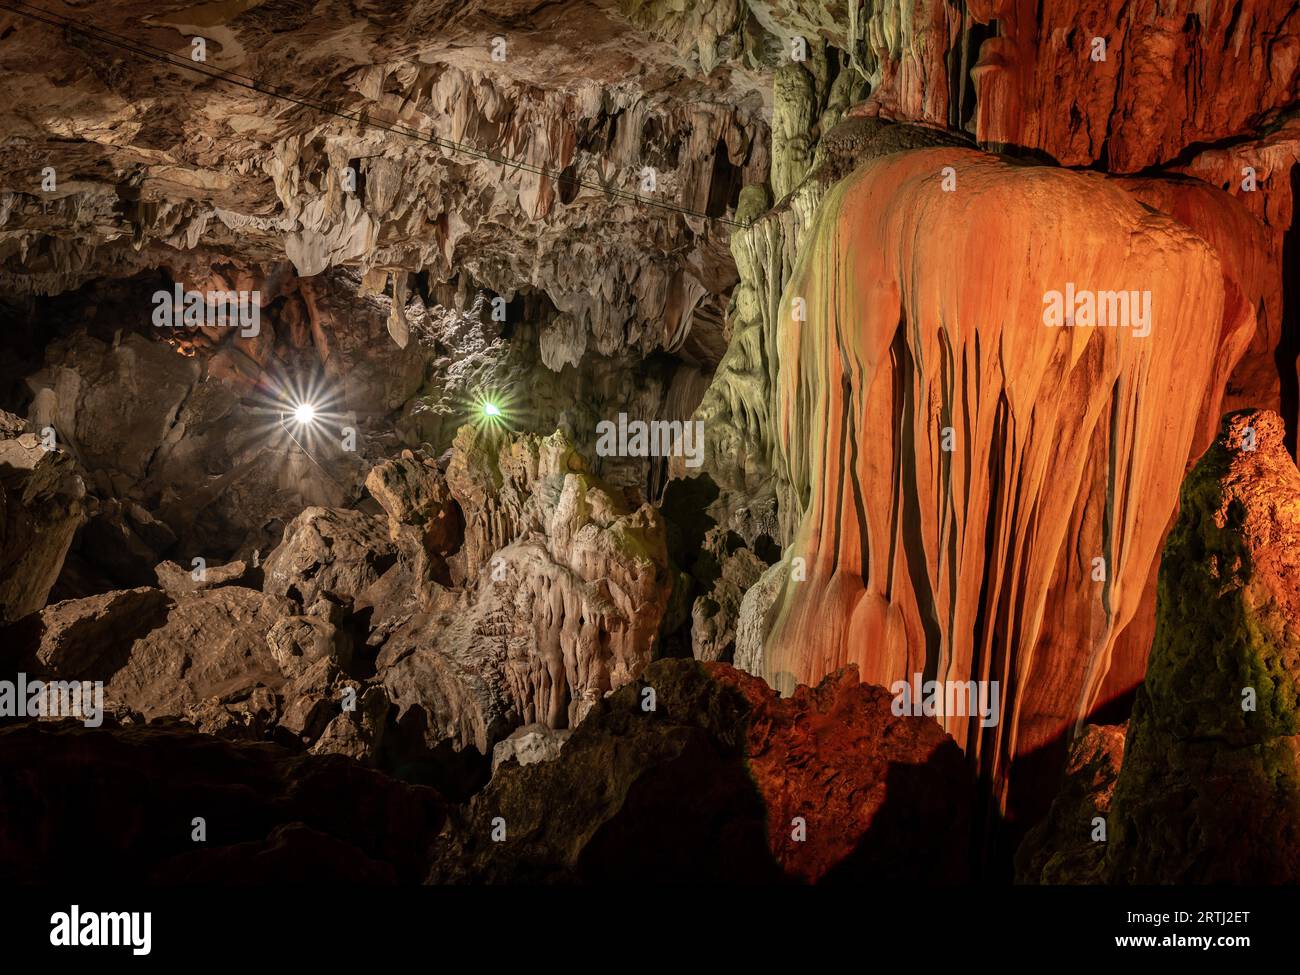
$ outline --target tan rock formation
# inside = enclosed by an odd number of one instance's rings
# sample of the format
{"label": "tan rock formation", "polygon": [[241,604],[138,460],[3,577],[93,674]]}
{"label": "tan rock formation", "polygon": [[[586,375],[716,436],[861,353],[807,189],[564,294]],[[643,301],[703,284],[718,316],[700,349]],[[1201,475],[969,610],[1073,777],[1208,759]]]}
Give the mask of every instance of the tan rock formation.
{"label": "tan rock formation", "polygon": [[[570,728],[600,697],[633,679],[651,660],[670,590],[663,522],[653,507],[629,499],[586,474],[583,459],[561,435],[504,437],[466,427],[461,432],[447,466],[446,485],[464,520],[464,547],[450,556],[454,575],[466,579],[464,590],[450,591],[435,585],[403,603],[379,602],[380,630],[372,641],[382,644],[377,664],[389,695],[402,711],[423,709],[431,743],[448,738],[486,754],[494,742],[518,724],[539,722],[554,728]],[[434,482],[442,476],[433,465],[398,459],[370,475],[391,516],[428,524],[423,507],[407,500],[443,496],[443,488],[411,486],[413,474]]]}
{"label": "tan rock formation", "polygon": [[12,414],[0,414],[4,427],[0,441],[0,623],[12,622],[43,607],[60,572],[73,537],[84,518],[85,487],[70,456],[59,451],[46,450],[37,434],[22,432],[22,422]]}
{"label": "tan rock formation", "polygon": [[396,550],[388,538],[381,519],[360,511],[340,509],[308,508],[285,529],[283,542],[266,558],[264,590],[269,594],[289,596],[307,607],[323,597],[350,604],[366,591],[396,560]]}
{"label": "tan rock formation", "polygon": [[238,698],[260,685],[274,693],[285,681],[267,642],[268,631],[292,608],[288,600],[241,587],[229,586],[177,596],[172,600],[158,590],[140,589],[54,604],[40,613],[41,636],[35,655],[45,673],[54,679],[103,680],[105,707],[124,708],[145,716],[176,715],[208,698]]}

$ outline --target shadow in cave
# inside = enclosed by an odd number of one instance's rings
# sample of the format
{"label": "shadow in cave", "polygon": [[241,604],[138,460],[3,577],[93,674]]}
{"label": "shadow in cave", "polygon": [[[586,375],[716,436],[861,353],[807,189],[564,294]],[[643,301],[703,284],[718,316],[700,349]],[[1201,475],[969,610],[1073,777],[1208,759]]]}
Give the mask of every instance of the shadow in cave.
{"label": "shadow in cave", "polygon": [[491,760],[471,745],[457,751],[448,738],[433,749],[424,744],[428,718],[423,707],[415,706],[406,709],[399,719],[390,715],[377,762],[379,769],[405,782],[433,787],[442,796],[454,802],[466,802],[486,785],[491,776]]}
{"label": "shadow in cave", "polygon": [[1040,747],[1017,758],[1012,765],[1005,814],[998,814],[991,799],[988,805],[986,835],[988,844],[984,873],[985,880],[1006,885],[1013,881],[1014,859],[1027,833],[1046,818],[1053,802],[1061,789],[1067,765],[1071,735],[1068,729]]}
{"label": "shadow in cave", "polygon": [[[172,721],[85,729],[78,722],[25,720],[0,726],[0,794],[13,798],[8,814],[0,819],[0,882],[31,884],[85,874],[86,850],[94,850],[96,868],[119,883],[244,885],[337,882],[374,884],[417,883],[423,878],[429,840],[441,828],[445,807],[435,793],[394,782],[341,756],[300,756],[266,743],[238,743],[207,735]],[[193,831],[200,816],[205,830],[200,840]]]}
{"label": "shadow in cave", "polygon": [[[507,770],[488,797],[492,813],[530,820],[555,797],[570,817],[565,827],[547,827],[534,846],[512,850],[487,842],[477,860],[489,875],[531,882],[566,879],[595,883],[629,882],[789,884],[810,881],[881,886],[961,883],[971,878],[974,864],[971,825],[974,785],[968,762],[953,740],[942,741],[918,763],[886,762],[882,779],[873,780],[826,764],[803,750],[810,742],[795,724],[782,724],[776,740],[795,746],[776,766],[749,753],[758,741],[769,758],[768,712],[756,709],[739,689],[719,683],[698,663],[660,671],[654,684],[662,693],[653,718],[638,714],[636,693],[621,693],[592,715],[555,762]],[[570,870],[563,861],[573,837],[591,829]],[[862,809],[868,795],[883,797],[875,810]],[[803,818],[803,838],[791,835],[796,816]],[[816,771],[804,774],[810,760]]]}
{"label": "shadow in cave", "polygon": [[627,882],[780,884],[788,880],[768,848],[765,803],[739,756],[724,754],[702,729],[694,728],[676,757],[644,773],[632,784],[617,815],[600,825],[575,864],[578,877],[589,883],[623,883]]}
{"label": "shadow in cave", "polygon": [[1084,720],[1083,724],[1115,725],[1122,724],[1128,721],[1131,715],[1138,691],[1143,686],[1143,682],[1139,682],[1131,688],[1097,705],[1087,716]]}
{"label": "shadow in cave", "polygon": [[[1284,234],[1282,260],[1282,278],[1283,304],[1280,342],[1274,354],[1279,376],[1281,411],[1286,430],[1284,444],[1293,457],[1297,457],[1297,425],[1300,420],[1300,379],[1297,375],[1297,363],[1300,358],[1300,240],[1297,233],[1296,217],[1293,212],[1293,224]],[[1290,174],[1291,200],[1300,199],[1300,163],[1291,167]]]}
{"label": "shadow in cave", "polygon": [[873,817],[871,825],[849,854],[823,876],[821,883],[903,886],[926,886],[964,884],[980,874],[980,865],[974,839],[972,809],[975,785],[961,749],[950,739],[933,752],[924,765],[890,763],[885,779],[885,802]]}
{"label": "shadow in cave", "polygon": [[[670,564],[686,573],[687,579],[677,578],[675,585],[685,585],[685,592],[674,592],[674,602],[689,608],[699,594],[707,592],[721,573],[721,566],[705,546],[706,533],[717,525],[706,509],[720,496],[720,489],[707,473],[696,476],[671,480],[665,486],[660,512],[664,520]],[[689,611],[673,626],[668,614],[664,619],[659,641],[658,657],[693,657],[691,637],[691,620]]]}
{"label": "shadow in cave", "polygon": [[[36,657],[46,633],[45,621],[40,613],[33,613],[0,629],[0,663],[34,679],[108,681],[129,662],[135,642],[165,625],[174,602],[170,595],[157,588],[116,593],[117,611],[102,611],[67,623],[59,634],[50,664],[43,663]],[[93,653],[69,654],[60,651],[60,647],[93,648]]]}

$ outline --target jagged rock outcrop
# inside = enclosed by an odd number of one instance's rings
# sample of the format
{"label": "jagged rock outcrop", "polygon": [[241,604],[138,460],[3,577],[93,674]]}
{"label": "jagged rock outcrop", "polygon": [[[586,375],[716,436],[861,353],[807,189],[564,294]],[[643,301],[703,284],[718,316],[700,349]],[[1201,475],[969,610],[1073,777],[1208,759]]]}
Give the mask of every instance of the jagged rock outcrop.
{"label": "jagged rock outcrop", "polygon": [[692,608],[692,623],[691,630],[693,654],[696,660],[731,662],[735,651],[736,633],[742,601],[746,593],[760,578],[768,566],[746,548],[742,548],[723,559],[720,576],[715,580],[709,593],[696,599]]}
{"label": "jagged rock outcrop", "polygon": [[1242,411],[1226,417],[1219,437],[1186,479],[1182,489],[1180,513],[1167,541],[1161,568],[1156,635],[1143,688],[1138,691],[1111,808],[1105,863],[1098,878],[1117,883],[1293,883],[1300,879],[1300,769],[1296,745],[1300,735],[1300,643],[1295,624],[1300,585],[1300,474],[1284,448],[1281,418],[1264,411]]}
{"label": "jagged rock outcrop", "polygon": [[1015,875],[1017,883],[1042,884],[1079,883],[1097,879],[1107,848],[1109,812],[1124,753],[1126,726],[1087,725],[1072,742],[1062,785],[1045,819],[1026,834],[1015,855]]}
{"label": "jagged rock outcrop", "polygon": [[[341,758],[295,755],[276,745],[231,743],[175,725],[81,727],[73,722],[21,721],[0,728],[0,789],[9,807],[0,821],[0,875],[9,883],[36,884],[77,873],[87,846],[65,842],[72,835],[94,848],[100,865],[125,881],[172,884],[270,884],[336,882],[383,884],[418,882],[427,868],[429,849],[445,819],[443,800],[431,788],[403,783]],[[68,791],[75,783],[76,801],[51,802]],[[202,818],[203,837],[195,840],[196,817]]]}
{"label": "jagged rock outcrop", "polygon": [[285,682],[267,643],[267,633],[279,618],[291,612],[290,601],[234,585],[173,596],[146,588],[57,603],[43,610],[23,630],[36,630],[29,654],[39,665],[42,678],[104,681],[105,706],[123,708],[150,717],[176,714],[208,698],[242,698],[260,686],[276,692]]}
{"label": "jagged rock outcrop", "polygon": [[552,760],[560,754],[563,747],[572,733],[569,729],[556,730],[538,723],[521,726],[494,746],[492,760],[492,771],[494,775],[503,764],[512,761],[522,766],[530,765]]}
{"label": "jagged rock outcrop", "polygon": [[313,507],[305,510],[286,527],[282,542],[266,559],[264,565],[264,592],[289,597],[308,607],[322,597],[346,604],[353,603],[374,584],[396,560],[396,550],[380,518],[358,510]]}
{"label": "jagged rock outcrop", "polygon": [[[340,753],[372,765],[379,760],[392,706],[382,686],[358,677],[355,658],[356,605],[398,557],[380,518],[354,510],[309,508],[286,528],[283,543],[272,552],[263,567],[263,594],[228,583],[247,571],[240,562],[210,570],[203,581],[186,588],[184,579],[159,566],[160,581],[177,602],[158,633],[134,645],[131,665],[160,689],[153,713],[182,715],[202,729],[229,736],[260,738],[284,733],[315,754]],[[195,650],[181,672],[201,674],[228,659],[235,670],[214,686],[195,687],[193,693],[176,685],[177,676],[147,648],[173,644]],[[210,602],[238,626],[223,631],[196,611]],[[106,689],[109,700],[116,702],[120,681],[116,676]],[[134,710],[152,713],[137,700],[122,700]],[[177,632],[177,627],[193,626],[194,632]]]}
{"label": "jagged rock outcrop", "polygon": [[321,598],[304,610],[290,599],[232,584],[207,588],[139,589],[112,592],[53,604],[6,629],[6,661],[37,680],[103,681],[103,706],[109,712],[135,719],[182,718],[199,730],[227,739],[292,741],[315,753],[342,753],[369,765],[379,761],[390,705],[381,687],[349,675],[353,662],[353,638],[342,607]]}
{"label": "jagged rock outcrop", "polygon": [[[751,614],[768,621],[761,673],[773,681],[787,671],[801,684],[854,661],[869,682],[887,683],[936,668],[940,679],[998,681],[1007,692],[999,726],[977,735],[965,717],[948,716],[944,725],[992,775],[999,803],[1008,804],[1008,770],[1014,757],[1059,744],[1066,731],[1096,705],[1117,638],[1137,612],[1204,415],[1218,411],[1219,382],[1254,332],[1255,316],[1216,250],[1185,226],[1142,206],[1107,179],[1039,167],[1016,167],[969,150],[947,148],[898,153],[867,162],[828,194],[781,302],[773,393],[777,455],[790,481],[781,512],[794,525],[782,556],[791,566],[771,605]],[[1138,304],[1124,326],[1047,325],[1047,298],[1080,289],[1149,294],[1151,315],[1142,326]]]}
{"label": "jagged rock outcrop", "polygon": [[[583,459],[562,435],[509,437],[466,426],[459,435],[444,472],[427,459],[399,458],[373,471],[370,479],[391,518],[390,531],[426,530],[431,503],[441,512],[457,511],[464,532],[426,534],[417,552],[441,562],[460,588],[454,591],[427,579],[408,588],[382,581],[375,587],[377,666],[390,696],[401,711],[421,711],[430,745],[450,738],[458,748],[473,746],[483,755],[516,725],[539,722],[558,729],[575,725],[599,698],[634,678],[650,662],[671,587],[662,521],[655,509],[587,475]],[[391,571],[395,577],[418,578],[424,575],[407,560]],[[405,588],[415,596],[384,598]]]}
{"label": "jagged rock outcrop", "polygon": [[441,841],[430,879],[436,882],[701,881],[851,880],[952,882],[965,876],[972,781],[957,746],[929,719],[894,716],[885,690],[860,684],[849,670],[813,689],[801,688],[791,700],[778,700],[762,682],[725,665],[666,659],[652,664],[639,680],[601,701],[553,759],[536,765],[502,765],[486,789],[453,818]]}
{"label": "jagged rock outcrop", "polygon": [[194,568],[188,569],[183,568],[170,561],[159,563],[155,568],[155,573],[159,587],[170,593],[182,593],[224,586],[244,581],[249,572],[247,565],[243,562],[238,560],[218,566],[205,567],[200,571]]}
{"label": "jagged rock outcrop", "polygon": [[24,432],[24,423],[14,415],[0,412],[0,624],[11,622],[43,607],[57,579],[73,538],[85,516],[84,505],[85,487],[71,458],[59,450],[48,450],[36,433]]}
{"label": "jagged rock outcrop", "polygon": [[367,476],[365,484],[368,491],[383,508],[388,517],[390,538],[395,543],[400,542],[407,527],[417,529],[416,540],[421,548],[431,551],[450,553],[459,549],[464,530],[460,513],[434,459],[428,457],[418,458],[412,451],[405,451],[397,458],[377,465]]}
{"label": "jagged rock outcrop", "polygon": [[9,643],[9,650],[18,656],[19,669],[30,664],[45,674],[70,679],[107,679],[112,671],[91,675],[97,663],[104,661],[109,669],[119,665],[128,656],[135,640],[146,635],[164,622],[170,601],[160,590],[143,587],[53,604],[22,620],[10,632],[21,635]]}

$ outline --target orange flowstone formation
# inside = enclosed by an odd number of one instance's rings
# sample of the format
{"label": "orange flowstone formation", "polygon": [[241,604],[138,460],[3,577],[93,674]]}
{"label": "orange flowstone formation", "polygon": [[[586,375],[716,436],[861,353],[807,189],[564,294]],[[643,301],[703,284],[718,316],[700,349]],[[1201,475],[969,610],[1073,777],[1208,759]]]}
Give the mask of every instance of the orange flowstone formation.
{"label": "orange flowstone formation", "polygon": [[[1240,283],[1241,261],[1222,257],[1192,226],[1143,206],[1119,182],[1097,175],[1011,164],[977,152],[944,148],[896,154],[869,162],[830,192],[783,300],[778,331],[777,442],[800,516],[785,558],[791,567],[769,613],[761,674],[810,683],[846,664],[857,663],[866,682],[887,685],[918,672],[939,680],[999,681],[1004,711],[993,728],[954,714],[942,723],[991,779],[998,803],[1008,806],[1010,762],[1047,747],[1059,748],[1073,725],[1099,706],[1111,670],[1140,677],[1147,644],[1126,646],[1137,659],[1115,660],[1117,641],[1141,607],[1185,468],[1209,440],[1225,380],[1255,332],[1255,280]],[[1149,335],[1136,322],[1102,327],[1044,325],[1051,291],[1150,292]]]}

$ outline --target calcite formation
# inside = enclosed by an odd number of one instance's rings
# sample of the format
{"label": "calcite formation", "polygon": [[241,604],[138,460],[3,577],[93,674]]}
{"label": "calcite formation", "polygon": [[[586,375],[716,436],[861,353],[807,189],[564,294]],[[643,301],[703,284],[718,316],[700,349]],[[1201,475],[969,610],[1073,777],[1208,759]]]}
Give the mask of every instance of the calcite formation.
{"label": "calcite formation", "polygon": [[[783,557],[791,570],[774,594],[760,672],[771,679],[786,671],[803,684],[850,662],[871,682],[887,684],[923,672],[947,679],[998,681],[1007,693],[999,725],[979,733],[962,715],[945,718],[945,727],[994,777],[1003,802],[1012,759],[1058,741],[1097,704],[1117,638],[1136,612],[1204,418],[1218,410],[1218,385],[1255,330],[1254,308],[1242,301],[1230,268],[1207,241],[1176,221],[1145,208],[1107,179],[1040,167],[1017,167],[957,147],[900,153],[869,162],[830,191],[782,300],[776,340],[775,439],[790,485],[782,506],[796,523]],[[1046,297],[1078,281],[1080,288],[1147,292],[1155,310],[1146,336],[1136,320],[1106,327],[1045,325]]]}
{"label": "calcite formation", "polygon": [[515,725],[539,722],[555,729],[576,725],[599,698],[631,680],[651,661],[671,589],[662,522],[654,508],[602,484],[585,472],[583,459],[562,436],[510,438],[466,426],[458,438],[443,475],[435,466],[412,459],[380,468],[370,477],[391,518],[427,525],[430,498],[446,493],[442,506],[454,505],[465,532],[454,553],[443,542],[431,544],[452,578],[464,581],[453,591],[433,583],[424,598],[381,607],[380,663],[390,695],[403,708],[422,708],[430,713],[430,734],[488,754],[494,741]]}

